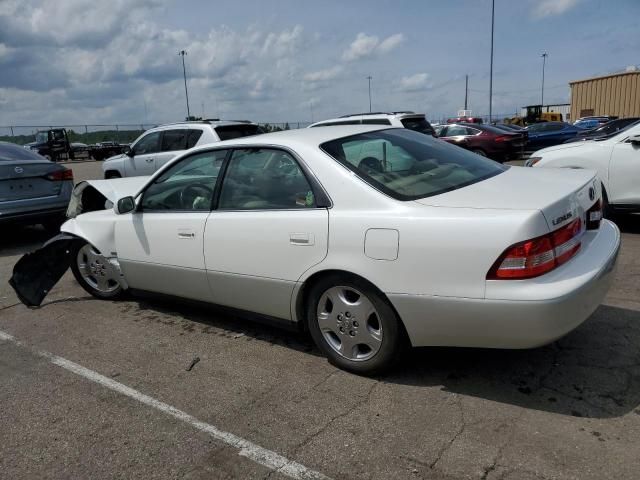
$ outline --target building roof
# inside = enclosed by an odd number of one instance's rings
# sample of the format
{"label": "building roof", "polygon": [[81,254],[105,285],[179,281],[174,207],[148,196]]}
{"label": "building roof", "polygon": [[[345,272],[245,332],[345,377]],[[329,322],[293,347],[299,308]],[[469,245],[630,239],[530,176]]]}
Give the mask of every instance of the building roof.
{"label": "building roof", "polygon": [[601,76],[594,77],[578,80],[568,82],[570,86],[577,83],[588,82],[588,81],[599,80],[612,77],[628,75],[640,75],[640,70],[634,70],[630,71],[627,71],[609,74]]}

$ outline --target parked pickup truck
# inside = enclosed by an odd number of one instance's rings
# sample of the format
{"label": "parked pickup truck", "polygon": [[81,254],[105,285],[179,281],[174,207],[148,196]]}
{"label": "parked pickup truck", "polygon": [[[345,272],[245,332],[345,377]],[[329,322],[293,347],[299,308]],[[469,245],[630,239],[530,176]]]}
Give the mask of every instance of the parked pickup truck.
{"label": "parked pickup truck", "polygon": [[74,143],[70,142],[66,129],[62,128],[57,128],[37,132],[35,136],[36,141],[23,146],[35,152],[54,162],[65,160],[76,160],[93,158],[96,160],[103,160],[108,157],[122,153],[124,149],[127,145],[122,145],[115,142],[103,142],[93,145],[87,145],[83,143]]}

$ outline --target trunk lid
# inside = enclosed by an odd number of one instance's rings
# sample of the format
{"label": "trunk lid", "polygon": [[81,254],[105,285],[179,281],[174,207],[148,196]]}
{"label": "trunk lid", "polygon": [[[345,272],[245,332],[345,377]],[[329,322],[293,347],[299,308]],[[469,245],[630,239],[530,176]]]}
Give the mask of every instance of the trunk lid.
{"label": "trunk lid", "polygon": [[46,178],[48,174],[64,169],[65,168],[48,161],[43,160],[30,162],[25,161],[17,162],[0,162],[0,202],[14,201],[54,196],[59,195],[63,184],[63,181],[53,181]]}
{"label": "trunk lid", "polygon": [[542,212],[550,229],[555,230],[579,217],[585,220],[586,211],[600,198],[601,192],[600,184],[596,178],[596,172],[582,169],[534,169],[523,167],[511,167],[503,173],[477,183],[456,190],[431,197],[415,200],[420,204],[439,207],[509,210],[538,210]]}

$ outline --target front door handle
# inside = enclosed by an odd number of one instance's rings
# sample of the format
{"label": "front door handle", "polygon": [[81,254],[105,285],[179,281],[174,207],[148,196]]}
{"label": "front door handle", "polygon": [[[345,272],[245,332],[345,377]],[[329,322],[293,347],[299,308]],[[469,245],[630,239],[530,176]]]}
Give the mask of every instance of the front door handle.
{"label": "front door handle", "polygon": [[178,233],[178,237],[182,239],[192,239],[196,237],[195,232],[189,231],[179,231]]}
{"label": "front door handle", "polygon": [[303,246],[307,246],[314,245],[315,241],[315,238],[313,234],[303,233],[290,233],[290,244],[295,245]]}
{"label": "front door handle", "polygon": [[154,161],[154,158],[149,158],[145,159],[145,161],[149,163]]}

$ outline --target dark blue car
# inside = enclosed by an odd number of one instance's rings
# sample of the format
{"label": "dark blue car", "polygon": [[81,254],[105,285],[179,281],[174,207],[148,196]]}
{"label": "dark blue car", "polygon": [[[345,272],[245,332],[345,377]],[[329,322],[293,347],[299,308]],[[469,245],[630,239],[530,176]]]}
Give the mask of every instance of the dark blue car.
{"label": "dark blue car", "polygon": [[565,141],[575,137],[578,133],[583,131],[583,130],[565,122],[543,122],[530,125],[526,128],[528,132],[528,139],[527,150],[535,150],[564,143]]}

